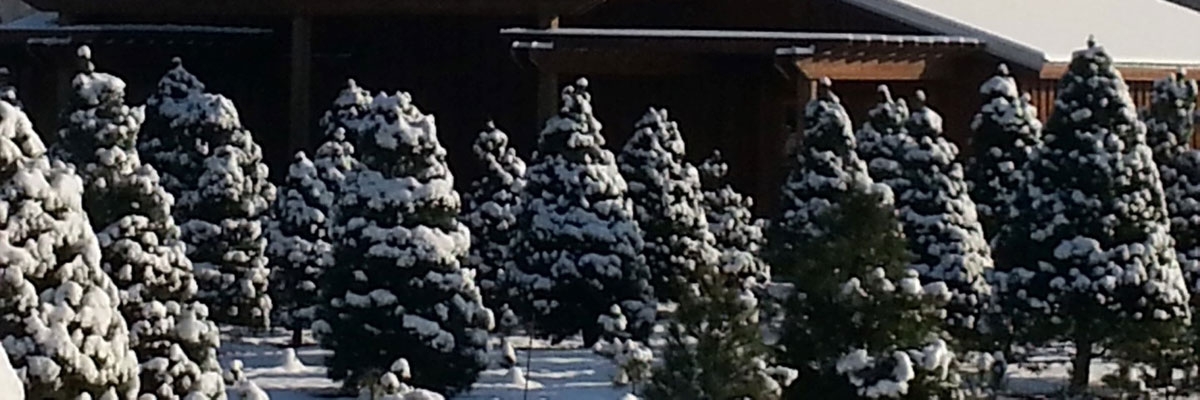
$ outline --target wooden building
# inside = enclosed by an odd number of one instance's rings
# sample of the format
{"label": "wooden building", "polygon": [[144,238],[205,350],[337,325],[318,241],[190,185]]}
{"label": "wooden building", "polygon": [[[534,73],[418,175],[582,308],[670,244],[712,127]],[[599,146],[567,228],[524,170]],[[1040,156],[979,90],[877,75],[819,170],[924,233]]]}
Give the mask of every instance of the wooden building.
{"label": "wooden building", "polygon": [[68,62],[75,45],[93,44],[99,66],[127,78],[133,102],[143,100],[175,54],[215,90],[233,98],[277,171],[296,149],[312,149],[320,139],[314,122],[348,77],[373,90],[409,90],[422,108],[438,117],[441,138],[451,154],[451,164],[463,183],[473,175],[469,144],[484,120],[493,119],[510,133],[523,155],[529,153],[543,118],[555,110],[560,85],[584,75],[592,81],[595,107],[615,151],[631,133],[633,124],[649,106],[667,107],[680,124],[696,160],[719,147],[733,165],[731,174],[769,210],[776,199],[789,135],[798,129],[798,113],[813,93],[817,78],[829,76],[857,124],[876,99],[875,86],[887,83],[899,97],[924,88],[932,105],[944,115],[948,134],[961,144],[969,140],[968,122],[978,106],[977,86],[1002,62],[1008,64],[1024,90],[1030,91],[1043,116],[1050,114],[1056,84],[1072,52],[1092,33],[1117,59],[1139,105],[1148,104],[1150,83],[1179,67],[1200,65],[1200,47],[1180,44],[1200,35],[1200,12],[1157,0],[699,0],[28,0],[43,13],[0,26],[0,62],[15,68],[21,93],[42,131],[52,129],[74,63]]}

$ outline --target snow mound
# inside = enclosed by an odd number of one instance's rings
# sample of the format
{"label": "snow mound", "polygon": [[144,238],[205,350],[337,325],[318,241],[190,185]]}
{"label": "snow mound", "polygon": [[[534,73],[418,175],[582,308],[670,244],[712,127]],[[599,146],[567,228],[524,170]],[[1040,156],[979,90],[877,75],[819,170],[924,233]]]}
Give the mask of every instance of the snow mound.
{"label": "snow mound", "polygon": [[8,356],[2,345],[0,345],[0,400],[22,400],[25,398],[23,384],[11,366]]}

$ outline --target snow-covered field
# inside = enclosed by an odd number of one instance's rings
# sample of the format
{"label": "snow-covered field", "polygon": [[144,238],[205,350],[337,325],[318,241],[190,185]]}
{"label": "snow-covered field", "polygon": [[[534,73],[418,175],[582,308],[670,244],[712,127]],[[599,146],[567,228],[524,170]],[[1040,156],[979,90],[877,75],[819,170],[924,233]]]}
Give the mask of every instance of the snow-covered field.
{"label": "snow-covered field", "polygon": [[[509,370],[493,363],[480,377],[473,390],[455,397],[460,400],[521,399],[538,400],[542,399],[603,400],[618,399],[628,392],[628,388],[615,387],[611,382],[616,369],[611,361],[583,348],[581,341],[569,340],[553,346],[543,340],[534,340],[533,358],[527,358],[528,337],[513,337],[509,339],[516,346],[522,372],[527,361],[531,363],[526,376],[529,390],[527,398],[525,392],[526,385],[514,383]],[[247,377],[268,393],[273,400],[336,399],[338,384],[326,378],[322,361],[327,352],[311,344],[311,338],[306,336],[307,345],[295,351],[300,365],[286,361],[288,335],[282,331],[275,331],[268,335],[234,338],[227,335],[223,337],[220,359],[223,367],[227,368],[235,360],[242,360]],[[420,368],[421,362],[414,360],[411,365],[415,369]]]}
{"label": "snow-covered field", "polygon": [[[523,400],[560,399],[583,400],[616,400],[629,393],[629,387],[616,387],[611,383],[616,369],[612,361],[587,349],[577,340],[570,340],[554,345],[542,340],[533,340],[534,350],[531,360],[525,350],[530,343],[527,337],[516,336],[509,338],[516,350],[523,374],[528,382],[528,394],[525,385],[514,381],[509,370],[494,363],[483,372],[472,390],[453,398],[459,400],[519,399]],[[239,338],[224,336],[221,351],[221,362],[226,369],[234,360],[242,360],[247,377],[268,393],[273,400],[339,399],[336,395],[337,383],[326,378],[322,361],[327,352],[312,345],[312,339],[306,335],[306,345],[296,351],[299,364],[287,361],[288,333],[278,330],[269,334]],[[1069,371],[1069,360],[1066,348],[1041,349],[1030,357],[1030,365],[1010,366],[1006,399],[1033,399],[1059,394],[1066,383]],[[1115,370],[1115,365],[1098,360],[1092,367],[1092,384],[1099,387],[1101,377]],[[412,368],[420,368],[421,362],[413,361]],[[531,372],[524,372],[528,360]]]}

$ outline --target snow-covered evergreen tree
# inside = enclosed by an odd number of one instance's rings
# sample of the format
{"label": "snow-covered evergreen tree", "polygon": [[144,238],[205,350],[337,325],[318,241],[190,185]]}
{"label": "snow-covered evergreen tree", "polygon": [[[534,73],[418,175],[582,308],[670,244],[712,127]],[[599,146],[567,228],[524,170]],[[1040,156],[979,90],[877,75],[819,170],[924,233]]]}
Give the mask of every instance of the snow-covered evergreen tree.
{"label": "snow-covered evergreen tree", "polygon": [[460,202],[438,138],[433,117],[420,113],[407,93],[375,97],[364,133],[358,138],[364,167],[349,176],[337,206],[339,239],[335,244],[336,264],[324,273],[320,287],[323,300],[312,328],[324,347],[334,352],[327,360],[330,377],[343,380],[348,389],[368,384],[398,358],[421,360],[425,366],[413,372],[412,383],[450,394],[467,390],[487,363],[486,344],[494,319],[474,282],[474,270],[461,268],[470,244],[470,232],[458,221]]}
{"label": "snow-covered evergreen tree", "polygon": [[1146,144],[1145,126],[1138,120],[1127,86],[1106,52],[1089,39],[1088,48],[1076,52],[1059,85],[1055,107],[1044,132],[1044,145],[1032,154],[1027,167],[1029,185],[1022,195],[1030,205],[1023,224],[1013,225],[1013,232],[1002,232],[1003,245],[1019,253],[1008,283],[1009,290],[1024,294],[1023,310],[1013,310],[1035,319],[1028,337],[1033,339],[1062,338],[1072,341],[1076,348],[1070,387],[1076,393],[1086,390],[1095,344],[1136,343],[1152,346],[1162,338],[1178,335],[1189,317],[1188,293],[1174,252],[1163,191],[1151,149]]}
{"label": "snow-covered evergreen tree", "polygon": [[[1155,82],[1150,108],[1144,111],[1142,117],[1147,127],[1147,143],[1152,149],[1155,161],[1158,167],[1165,194],[1172,235],[1175,241],[1176,256],[1183,272],[1191,297],[1192,311],[1200,304],[1197,282],[1200,278],[1200,229],[1200,179],[1200,153],[1189,148],[1191,144],[1198,89],[1196,81],[1187,79],[1183,70]],[[1149,362],[1159,367],[1156,383],[1167,383],[1171,380],[1168,368],[1176,366],[1190,368],[1182,364],[1191,352],[1192,363],[1196,363],[1195,342],[1200,335],[1197,331],[1198,325],[1193,323],[1190,336],[1165,343],[1167,348],[1144,348],[1134,354],[1131,361]]]}
{"label": "snow-covered evergreen tree", "polygon": [[868,112],[869,119],[856,134],[858,158],[867,164],[869,176],[876,182],[886,184],[895,189],[903,181],[899,163],[905,146],[909,144],[910,137],[904,134],[906,122],[909,118],[909,110],[904,99],[894,100],[887,85],[880,85],[877,89],[879,103]]}
{"label": "snow-covered evergreen tree", "polygon": [[771,376],[767,367],[768,349],[763,343],[759,329],[757,300],[749,290],[727,281],[736,279],[712,265],[699,265],[695,284],[683,293],[678,309],[667,326],[667,336],[661,364],[654,368],[650,384],[645,393],[646,399],[687,399],[708,400],[749,398],[761,400],[778,399],[782,393],[782,385]]}
{"label": "snow-covered evergreen tree", "polygon": [[194,188],[204,168],[204,160],[209,154],[210,146],[202,131],[196,128],[198,109],[205,85],[183,67],[182,60],[177,57],[172,59],[173,66],[158,82],[156,91],[147,100],[148,113],[137,146],[141,155],[145,154],[145,161],[160,172],[162,184],[167,191],[178,198],[186,191]]}
{"label": "snow-covered evergreen tree", "polygon": [[[152,167],[142,164],[135,146],[142,119],[142,109],[124,105],[125,83],[115,76],[94,71],[88,47],[78,50],[83,69],[72,82],[75,93],[63,118],[52,153],[64,161],[77,165],[84,184],[84,207],[99,240],[102,268],[114,281],[120,292],[120,310],[130,328],[130,342],[140,361],[141,393],[154,395],[161,400],[180,399],[191,394],[215,399],[223,395],[216,353],[220,341],[216,325],[206,320],[207,307],[194,300],[197,288],[179,231],[170,213],[175,199],[161,187],[157,173]],[[188,326],[183,325],[185,313],[193,313]]]}
{"label": "snow-covered evergreen tree", "polygon": [[262,227],[263,219],[275,197],[275,187],[267,180],[268,170],[262,159],[261,148],[254,142],[251,132],[242,125],[233,102],[223,96],[204,92],[204,85],[184,68],[177,57],[172,69],[160,80],[157,91],[149,98],[145,129],[148,137],[139,141],[139,150],[148,156],[148,162],[161,172],[163,186],[179,200],[175,211],[199,287],[198,298],[210,307],[213,321],[254,328],[269,327],[271,303],[267,291],[269,272],[265,255],[266,240]]}
{"label": "snow-covered evergreen tree", "polygon": [[[975,201],[979,220],[988,241],[997,235],[1000,227],[1015,221],[1022,210],[1015,203],[1019,193],[1025,185],[1020,172],[1030,154],[1040,143],[1042,123],[1037,119],[1037,109],[1030,101],[1029,96],[1019,94],[1016,81],[1010,74],[1006,65],[1000,64],[996,74],[981,85],[979,92],[983,99],[981,109],[974,117],[971,126],[974,133],[971,139],[972,152],[966,167],[971,198]],[[998,259],[1003,255],[995,254]]]}
{"label": "snow-covered evergreen tree", "polygon": [[666,110],[651,108],[635,126],[635,132],[624,147],[617,160],[620,171],[628,186],[628,195],[634,205],[634,215],[643,234],[645,260],[650,270],[655,292],[660,301],[679,302],[698,277],[698,270],[715,266],[720,255],[715,246],[715,239],[709,229],[698,170],[685,160],[685,144],[676,122],[670,121]]}
{"label": "snow-covered evergreen tree", "polygon": [[532,318],[540,332],[561,339],[582,331],[587,345],[593,344],[603,332],[597,321],[615,304],[621,307],[624,315],[632,320],[631,328],[635,337],[643,340],[649,336],[657,311],[649,270],[641,253],[643,244],[631,201],[626,197],[628,189],[611,152],[603,148],[602,125],[593,115],[586,80],[581,79],[563,89],[560,111],[548,120],[539,138],[536,152],[528,171],[522,211],[518,218],[517,262],[522,288],[522,298],[513,300],[513,307],[522,306],[518,316]]}
{"label": "snow-covered evergreen tree", "polygon": [[515,149],[509,146],[507,135],[490,122],[479,134],[473,145],[473,150],[478,161],[483,167],[483,173],[471,183],[461,220],[472,233],[472,243],[466,266],[476,271],[478,283],[486,304],[498,313],[509,313],[508,300],[517,295],[517,288],[512,284],[509,271],[515,268],[512,248],[516,232],[516,220],[520,207],[520,194],[525,185],[525,163],[517,155]]}
{"label": "snow-covered evergreen tree", "polygon": [[354,79],[348,79],[346,86],[340,91],[338,96],[334,101],[332,108],[326,111],[319,120],[319,124],[323,130],[327,141],[338,131],[342,131],[346,141],[353,143],[357,141],[369,116],[370,108],[373,99],[370,92],[358,86]]}
{"label": "snow-covered evergreen tree", "polygon": [[[7,353],[3,348],[3,344],[0,342],[0,400],[25,400],[24,385],[22,381],[17,375],[10,362]],[[8,101],[8,98],[3,101]]]}
{"label": "snow-covered evergreen tree", "polygon": [[783,187],[782,212],[769,227],[766,253],[776,279],[792,284],[794,291],[783,299],[786,317],[777,346],[781,363],[799,370],[799,379],[788,388],[788,398],[948,398],[958,384],[948,365],[953,357],[939,338],[942,306],[951,296],[944,282],[935,282],[924,286],[909,265],[904,238],[892,205],[892,194],[886,186],[872,182],[865,164],[857,158],[849,117],[832,91],[829,79],[821,80],[818,97],[806,106],[803,142],[794,151],[789,177]]}
{"label": "snow-covered evergreen tree", "polygon": [[137,357],[130,347],[128,327],[118,308],[121,301],[118,288],[101,268],[100,247],[83,208],[84,184],[72,169],[57,161],[51,163],[39,138],[26,115],[6,101],[0,101],[0,244],[0,342],[25,386],[25,395],[31,399],[135,399],[139,388]]}
{"label": "snow-covered evergreen tree", "polygon": [[266,252],[272,266],[271,300],[284,326],[292,330],[292,345],[297,347],[301,344],[301,333],[312,321],[318,300],[317,284],[323,271],[333,265],[334,259],[332,244],[328,232],[327,210],[331,208],[333,199],[318,175],[318,170],[302,151],[296,153],[273,209],[273,217],[267,235],[269,242]]}
{"label": "snow-covered evergreen tree", "polygon": [[911,136],[898,161],[905,186],[892,188],[912,259],[911,268],[917,271],[924,282],[945,281],[951,292],[951,301],[947,306],[947,328],[955,339],[968,343],[978,340],[984,326],[978,325],[991,309],[992,289],[988,281],[993,265],[989,246],[977,217],[975,204],[969,196],[962,166],[957,160],[958,148],[946,139],[942,131],[942,117],[927,106],[924,92],[917,90],[906,128],[899,134]]}
{"label": "snow-covered evergreen tree", "polygon": [[761,259],[760,252],[764,240],[763,231],[764,222],[754,217],[751,211],[754,199],[735,190],[727,177],[729,168],[718,150],[714,151],[699,167],[703,196],[703,203],[709,228],[716,240],[716,245],[721,254],[720,264],[725,270],[724,272],[738,276],[738,283],[751,286],[770,281],[770,267]]}
{"label": "snow-covered evergreen tree", "polygon": [[[326,111],[320,120],[320,125],[325,133],[323,142],[316,151],[312,160],[317,170],[318,175],[335,202],[341,197],[340,188],[348,173],[358,167],[358,162],[355,158],[355,149],[353,144],[357,139],[367,117],[372,99],[368,91],[359,87],[353,80],[348,80],[347,85],[335,100],[331,109]],[[328,222],[333,223],[336,219],[332,213],[334,208],[324,209]]]}

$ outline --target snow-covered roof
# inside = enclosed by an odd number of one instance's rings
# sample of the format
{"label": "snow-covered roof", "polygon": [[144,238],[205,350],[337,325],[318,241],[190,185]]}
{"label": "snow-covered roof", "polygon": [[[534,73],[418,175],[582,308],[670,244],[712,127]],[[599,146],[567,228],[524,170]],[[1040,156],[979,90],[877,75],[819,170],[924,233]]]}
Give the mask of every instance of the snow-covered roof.
{"label": "snow-covered roof", "polygon": [[1200,46],[1183,44],[1190,38],[1200,37],[1200,12],[1163,0],[841,0],[853,5],[937,34],[974,36],[984,40],[990,53],[1020,65],[1040,70],[1046,62],[1069,62],[1073,51],[1084,47],[1087,36],[1095,35],[1097,42],[1105,47],[1119,64],[1161,66],[1200,65]]}

